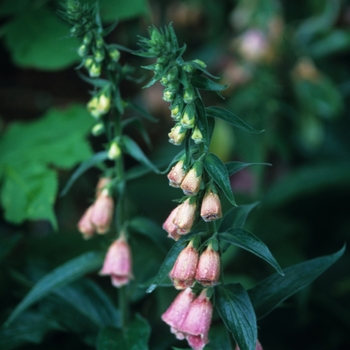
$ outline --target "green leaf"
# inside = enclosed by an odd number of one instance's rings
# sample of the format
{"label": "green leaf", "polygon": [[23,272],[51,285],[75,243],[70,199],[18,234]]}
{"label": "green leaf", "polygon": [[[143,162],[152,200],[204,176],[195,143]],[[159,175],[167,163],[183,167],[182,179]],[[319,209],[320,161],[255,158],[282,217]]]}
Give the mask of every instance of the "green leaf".
{"label": "green leaf", "polygon": [[195,100],[195,104],[197,113],[197,125],[198,127],[201,132],[203,139],[207,149],[209,148],[211,138],[212,134],[212,130],[209,130],[209,125],[208,120],[203,102],[200,98],[196,98]]}
{"label": "green leaf", "polygon": [[145,217],[135,217],[129,221],[128,228],[132,229],[135,231],[144,235],[154,242],[164,253],[168,253],[170,240],[166,236],[160,226],[151,220]]}
{"label": "green leaf", "polygon": [[101,17],[103,21],[108,22],[115,21],[116,19],[120,20],[124,20],[139,16],[142,16],[148,13],[147,1],[143,0],[116,1],[104,0],[99,0],[100,7],[100,11]]}
{"label": "green leaf", "polygon": [[1,200],[5,210],[5,216],[10,222],[20,223],[26,219],[47,219],[56,227],[56,222],[53,207],[58,185],[57,175],[52,166],[68,169],[91,155],[91,150],[85,136],[92,126],[92,119],[88,114],[85,108],[77,105],[73,105],[64,110],[51,109],[39,120],[29,123],[17,122],[13,123],[7,128],[0,141],[0,167],[2,171],[3,185]]}
{"label": "green leaf", "polygon": [[205,169],[208,173],[213,179],[224,193],[232,205],[236,206],[237,205],[234,199],[227,170],[224,164],[216,155],[212,153],[207,153],[203,160],[203,164]]}
{"label": "green leaf", "polygon": [[219,324],[214,324],[210,327],[209,334],[208,339],[209,337],[209,343],[206,348],[214,350],[232,350],[231,339],[230,341],[230,336],[225,326],[221,323]]}
{"label": "green leaf", "polygon": [[125,328],[124,332],[115,328],[108,327],[101,330],[98,337],[97,344],[97,350],[113,350],[117,349],[130,350],[149,350],[148,343],[151,329],[148,323],[145,319],[138,315],[137,315],[135,320],[134,320]]}
{"label": "green leaf", "polygon": [[137,160],[144,165],[149,167],[151,169],[156,173],[160,173],[160,172],[157,168],[146,156],[137,144],[129,137],[125,135],[123,137],[123,144],[125,148],[127,153],[135,159]]}
{"label": "green leaf", "polygon": [[231,228],[227,232],[218,234],[218,240],[230,243],[240,247],[254,254],[267,262],[276,269],[277,272],[283,276],[284,274],[278,263],[272,255],[267,246],[257,237],[250,232],[240,228]]}
{"label": "green leaf", "polygon": [[78,178],[85,172],[92,167],[101,162],[102,162],[108,158],[108,151],[102,151],[95,154],[90,158],[82,162],[79,166],[74,172],[71,176],[64,188],[61,192],[60,196],[62,196],[66,195],[71,187]]}
{"label": "green leaf", "polygon": [[136,111],[142,116],[146,119],[153,122],[158,122],[158,120],[148,113],[142,108],[136,104],[133,103],[129,101],[127,103],[127,107],[131,107],[130,108]]}
{"label": "green leaf", "polygon": [[258,202],[255,202],[250,204],[240,205],[236,207],[231,208],[230,210],[226,212],[220,224],[218,232],[224,232],[233,227],[236,228],[243,228],[245,224],[247,218],[251,210],[255,208],[260,202],[256,201]]}
{"label": "green leaf", "polygon": [[223,108],[214,106],[212,107],[207,107],[206,110],[207,115],[210,116],[221,119],[227,122],[232,125],[250,133],[259,134],[263,132],[265,130],[257,130],[253,128],[247,124],[235,115],[229,111]]}
{"label": "green leaf", "polygon": [[200,76],[195,76],[191,79],[191,83],[195,88],[211,91],[221,91],[225,90],[228,86],[228,84],[223,85],[218,83],[214,82],[206,77],[202,76],[198,75]]}
{"label": "green leaf", "polygon": [[267,163],[248,163],[236,161],[230,161],[232,162],[225,163],[225,165],[230,176],[243,169],[249,166],[256,165],[263,165],[270,166],[273,164]]}
{"label": "green leaf", "polygon": [[0,328],[0,348],[3,350],[9,350],[17,348],[22,345],[28,342],[38,344],[42,341],[45,335],[51,330],[56,330],[60,329],[59,325],[53,320],[46,317],[46,315],[34,312],[26,312],[21,315],[21,318],[16,319],[11,325],[6,327],[4,326]]}
{"label": "green leaf", "polygon": [[282,277],[276,273],[266,278],[253,288],[248,291],[251,300],[258,318],[264,317],[286,299],[306,286],[314,280],[339,259],[343,254],[345,250],[345,246],[334,254],[313,259],[284,269],[285,276]]}
{"label": "green leaf", "polygon": [[13,61],[18,65],[24,67],[35,68],[43,70],[54,70],[61,69],[78,62],[80,58],[77,54],[76,50],[79,45],[79,39],[75,38],[68,38],[70,26],[60,19],[55,12],[50,10],[46,7],[37,8],[33,5],[26,11],[20,12],[5,26],[5,42],[12,56]]}
{"label": "green leaf", "polygon": [[145,142],[150,149],[152,145],[147,131],[144,125],[140,119],[136,117],[132,117],[127,119],[122,122],[122,127],[124,128],[129,125],[131,124],[140,134]]}
{"label": "green leaf", "polygon": [[232,334],[236,342],[241,350],[256,350],[257,330],[256,317],[248,295],[244,288],[239,284],[226,284],[224,285],[219,285],[215,287],[215,306],[221,318],[228,329]]}
{"label": "green leaf", "polygon": [[25,169],[18,165],[12,166],[9,165],[4,168],[4,180],[1,195],[1,203],[5,210],[5,220],[18,224],[27,219],[38,220],[38,219],[49,220],[56,231],[57,229],[57,224],[55,215],[53,210],[53,206],[57,191],[57,182],[56,173],[52,170],[35,163]]}
{"label": "green leaf", "polygon": [[188,239],[187,237],[183,237],[173,245],[169,251],[158,272],[153,282],[149,287],[146,292],[146,293],[150,293],[154,291],[154,290],[164,279],[170,272],[177,258],[180,253],[185,247],[187,244]]}
{"label": "green leaf", "polygon": [[6,322],[7,326],[24,311],[39,300],[46,296],[55,289],[70,283],[80,278],[87,273],[94,271],[102,266],[104,258],[104,254],[97,252],[88,252],[58,267],[39,280],[14,310]]}
{"label": "green leaf", "polygon": [[4,259],[18,243],[22,237],[20,234],[13,234],[13,235],[6,237],[4,237],[0,238],[0,264]]}

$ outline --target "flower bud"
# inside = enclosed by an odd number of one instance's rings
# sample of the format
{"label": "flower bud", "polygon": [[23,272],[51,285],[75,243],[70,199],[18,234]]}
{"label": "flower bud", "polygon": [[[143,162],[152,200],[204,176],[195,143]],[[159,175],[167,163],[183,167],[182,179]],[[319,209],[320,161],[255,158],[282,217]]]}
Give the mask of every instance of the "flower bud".
{"label": "flower bud", "polygon": [[188,342],[192,349],[197,350],[202,350],[209,341],[208,339],[208,335],[212,318],[213,310],[212,304],[209,299],[206,295],[206,289],[204,289],[196,299],[191,303],[190,308],[187,314],[183,323],[179,328],[179,331],[186,334],[186,338]]}
{"label": "flower bud", "polygon": [[111,182],[111,178],[109,177],[101,177],[98,181],[97,185],[96,186],[96,197],[97,197],[105,190],[109,190],[109,189]]}
{"label": "flower bud", "polygon": [[193,71],[193,66],[191,64],[187,63],[185,63],[182,67],[182,68],[185,72],[190,73]]}
{"label": "flower bud", "polygon": [[203,68],[206,68],[206,64],[202,61],[198,59],[196,59],[192,61],[196,63],[199,65]]}
{"label": "flower bud", "polygon": [[103,49],[97,49],[95,52],[94,57],[95,61],[99,63],[102,62],[105,57],[105,53]]}
{"label": "flower bud", "polygon": [[94,204],[94,208],[91,217],[91,222],[96,228],[97,233],[102,234],[106,233],[110,228],[113,216],[114,206],[114,200],[109,194],[107,189],[104,189],[101,193],[97,198]]}
{"label": "flower bud", "polygon": [[180,236],[177,232],[177,227],[173,222],[178,211],[179,207],[178,205],[176,208],[172,210],[172,211],[164,223],[162,227],[164,230],[168,232],[168,237],[174,239],[176,242],[180,237]]}
{"label": "flower bud", "polygon": [[202,167],[199,165],[191,168],[185,176],[182,182],[180,187],[183,191],[185,195],[192,196],[196,195],[199,191],[201,183],[202,178],[201,173],[201,169],[197,169]]}
{"label": "flower bud", "polygon": [[134,278],[133,277],[132,272],[132,260],[130,248],[123,234],[116,240],[115,240],[109,248],[105,258],[104,263],[102,269],[99,273],[101,275],[110,275],[113,285],[118,288],[129,283],[130,279]]}
{"label": "flower bud", "polygon": [[98,136],[102,134],[105,130],[104,125],[103,123],[99,123],[95,124],[91,130],[92,135],[94,136]]}
{"label": "flower bud", "polygon": [[182,127],[183,127],[187,129],[193,128],[195,123],[196,118],[196,109],[194,104],[192,103],[190,103],[186,105],[185,109],[180,122],[181,122]]}
{"label": "flower bud", "polygon": [[93,61],[91,65],[90,65],[88,70],[90,77],[99,77],[101,73],[102,66],[101,66],[100,62]]}
{"label": "flower bud", "polygon": [[84,61],[84,66],[88,71],[90,67],[94,62],[94,61],[92,57],[86,57]]}
{"label": "flower bud", "polygon": [[176,124],[171,130],[169,134],[168,133],[169,138],[169,142],[175,145],[181,145],[181,144],[184,139],[186,135],[187,130],[182,127],[181,124]]}
{"label": "flower bud", "polygon": [[172,102],[175,96],[176,92],[172,90],[168,89],[165,89],[163,93],[162,99],[166,102]]}
{"label": "flower bud", "polygon": [[91,222],[91,217],[93,210],[94,205],[90,205],[81,218],[78,223],[78,229],[82,234],[84,239],[90,239],[95,233],[95,227]]}
{"label": "flower bud", "polygon": [[187,199],[187,200],[178,206],[178,210],[173,221],[173,222],[177,228],[177,233],[181,235],[188,233],[191,229],[193,225],[195,218],[196,208],[196,204],[195,202],[190,204],[190,198]]}
{"label": "flower bud", "polygon": [[119,145],[118,145],[117,141],[112,141],[112,142],[109,147],[108,153],[108,157],[110,160],[114,160],[119,158],[121,156],[122,152]]}
{"label": "flower bud", "polygon": [[181,183],[184,178],[186,174],[186,172],[184,169],[184,160],[180,160],[171,170],[168,174],[167,176],[169,180],[169,185],[176,188],[180,187]]}
{"label": "flower bud", "polygon": [[202,201],[200,214],[203,220],[207,222],[213,221],[218,219],[222,217],[222,212],[221,203],[218,194],[210,190],[208,190],[204,196]]}
{"label": "flower bud", "polygon": [[80,45],[77,51],[78,55],[81,57],[83,57],[87,55],[89,51],[89,49],[87,45],[83,44],[81,45]]}
{"label": "flower bud", "polygon": [[166,77],[168,81],[173,81],[177,79],[178,77],[178,70],[176,66],[175,66],[171,68],[170,68],[167,73],[167,76]]}
{"label": "flower bud", "polygon": [[184,90],[183,99],[183,101],[186,103],[190,103],[194,101],[195,97],[196,97],[195,94],[194,88],[190,85]]}
{"label": "flower bud", "polygon": [[194,283],[194,278],[196,273],[196,269],[198,261],[198,252],[193,246],[193,245],[191,240],[188,245],[182,250],[178,256],[174,265],[169,275],[169,276],[173,283],[175,288],[179,290],[184,289],[188,287],[192,287]]}
{"label": "flower bud", "polygon": [[88,45],[91,43],[92,39],[92,34],[93,33],[89,32],[85,34],[83,38],[83,44]]}
{"label": "flower bud", "polygon": [[204,140],[201,132],[199,128],[196,126],[193,130],[191,137],[192,140],[197,144],[199,144],[203,142]]}
{"label": "flower bud", "polygon": [[102,48],[104,44],[104,41],[101,35],[99,34],[97,34],[95,40],[95,44],[97,48]]}
{"label": "flower bud", "polygon": [[171,109],[171,116],[174,120],[178,121],[180,119],[181,115],[180,107],[178,105],[176,106],[175,107]]}
{"label": "flower bud", "polygon": [[196,280],[204,286],[212,286],[217,284],[220,274],[220,256],[218,252],[212,249],[212,244],[209,244],[204,252],[200,255],[195,277]]}
{"label": "flower bud", "polygon": [[120,58],[120,54],[121,55],[119,50],[115,48],[110,48],[108,51],[108,53],[110,57],[114,62],[118,62]]}
{"label": "flower bud", "polygon": [[171,332],[175,334],[177,339],[183,340],[185,336],[182,332],[178,331],[188,313],[191,304],[195,298],[195,295],[189,287],[183,291],[179,293],[167,310],[163,313],[161,317],[164,322],[168,324],[171,328]]}
{"label": "flower bud", "polygon": [[111,105],[111,96],[110,87],[109,85],[102,89],[100,93],[96,95],[88,102],[87,106],[88,110],[93,117],[97,119],[101,117],[103,115],[109,112]]}

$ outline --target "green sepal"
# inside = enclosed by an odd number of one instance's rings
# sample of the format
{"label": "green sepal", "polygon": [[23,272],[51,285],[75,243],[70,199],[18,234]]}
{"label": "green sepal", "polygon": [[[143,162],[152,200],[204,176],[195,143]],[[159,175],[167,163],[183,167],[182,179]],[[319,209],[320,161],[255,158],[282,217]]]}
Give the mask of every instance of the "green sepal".
{"label": "green sepal", "polygon": [[255,313],[247,292],[240,284],[229,283],[231,284],[219,285],[215,286],[215,306],[220,316],[228,330],[231,332],[236,342],[241,350],[255,350],[257,338],[257,325]]}
{"label": "green sepal", "polygon": [[218,186],[223,192],[232,205],[237,206],[232,192],[228,173],[226,168],[224,164],[214,153],[209,153],[204,156],[203,163],[204,167],[207,172],[213,179]]}
{"label": "green sepal", "polygon": [[274,267],[279,274],[283,276],[284,274],[282,270],[268,248],[260,239],[250,232],[240,228],[232,228],[227,231],[219,234],[217,236],[219,240],[235,245],[252,253],[264,260]]}
{"label": "green sepal", "polygon": [[286,299],[300,290],[309,284],[313,281],[340,258],[345,251],[346,246],[344,245],[339,251],[331,255],[316,258],[284,269],[285,275],[282,277],[276,273],[268,277],[251,289],[248,292],[258,318],[261,318],[265,316],[278,306]]}
{"label": "green sepal", "polygon": [[225,109],[220,107],[213,106],[211,107],[207,107],[206,110],[207,115],[213,117],[221,119],[238,128],[250,133],[257,134],[264,132],[264,130],[257,130],[247,124],[242,120],[236,116],[236,115]]}

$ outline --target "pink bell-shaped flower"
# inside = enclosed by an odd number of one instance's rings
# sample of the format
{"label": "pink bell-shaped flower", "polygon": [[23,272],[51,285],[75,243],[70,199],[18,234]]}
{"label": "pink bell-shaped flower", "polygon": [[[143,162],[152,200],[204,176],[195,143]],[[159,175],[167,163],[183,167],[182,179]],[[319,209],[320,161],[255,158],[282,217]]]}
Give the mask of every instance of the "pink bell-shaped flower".
{"label": "pink bell-shaped flower", "polygon": [[95,226],[97,233],[102,234],[106,233],[110,228],[113,216],[114,206],[114,200],[109,194],[108,190],[105,188],[97,198],[94,204],[93,210],[91,216],[91,223]]}
{"label": "pink bell-shaped flower", "polygon": [[181,184],[186,174],[186,172],[183,167],[184,165],[184,161],[182,160],[180,160],[171,170],[168,174],[167,176],[169,180],[169,185],[176,188],[180,187]]}
{"label": "pink bell-shaped flower", "polygon": [[188,245],[182,250],[178,256],[174,265],[169,275],[169,276],[173,282],[175,288],[179,290],[189,287],[193,286],[194,282],[194,278],[196,273],[196,269],[198,261],[198,252],[193,246],[192,241],[190,241]]}
{"label": "pink bell-shaped flower", "polygon": [[190,198],[188,198],[188,199],[178,206],[178,210],[173,221],[173,222],[177,228],[177,233],[181,235],[188,233],[191,229],[195,219],[196,207],[196,203],[190,203]]}
{"label": "pink bell-shaped flower", "polygon": [[179,207],[178,205],[176,208],[172,210],[172,211],[166,220],[163,224],[163,229],[168,232],[168,237],[174,239],[176,242],[180,237],[180,236],[177,232],[177,227],[173,222],[178,211]]}
{"label": "pink bell-shaped flower", "polygon": [[130,279],[134,278],[133,277],[132,272],[132,260],[131,251],[128,243],[125,238],[124,234],[122,233],[119,238],[112,243],[107,252],[102,269],[99,273],[101,275],[110,275],[113,285],[118,288],[129,283]]}
{"label": "pink bell-shaped flower", "polygon": [[90,239],[95,233],[95,227],[91,222],[91,217],[93,210],[93,205],[90,205],[81,218],[78,223],[78,229],[82,234],[84,239]]}
{"label": "pink bell-shaped flower", "polygon": [[209,244],[204,252],[200,256],[196,272],[195,279],[204,286],[211,286],[215,285],[218,281],[220,274],[220,255],[218,251],[213,250],[212,246],[213,245]]}

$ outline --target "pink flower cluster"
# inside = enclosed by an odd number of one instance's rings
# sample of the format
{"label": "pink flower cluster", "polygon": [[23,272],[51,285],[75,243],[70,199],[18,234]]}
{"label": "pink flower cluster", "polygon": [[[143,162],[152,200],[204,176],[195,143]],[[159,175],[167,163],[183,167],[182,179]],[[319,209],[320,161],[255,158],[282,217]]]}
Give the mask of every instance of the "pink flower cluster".
{"label": "pink flower cluster", "polygon": [[78,229],[82,234],[85,239],[91,238],[96,232],[99,234],[104,234],[109,231],[111,224],[113,216],[114,206],[114,201],[109,192],[108,187],[111,181],[110,178],[101,178],[98,183],[96,189],[96,199],[92,205],[90,205],[83,215],[78,223]]}
{"label": "pink flower cluster", "polygon": [[199,253],[193,246],[192,241],[191,241],[180,253],[169,275],[176,289],[181,290],[193,286],[195,281],[196,281],[207,287],[215,285],[219,279],[220,271],[220,256],[218,252],[213,249],[211,244],[209,244],[203,253],[199,257]]}
{"label": "pink flower cluster", "polygon": [[202,350],[208,342],[208,334],[212,318],[213,306],[206,294],[206,289],[203,290],[197,298],[190,288],[187,288],[178,295],[170,306],[162,316],[162,320],[168,324],[171,328],[171,332],[175,334],[176,338],[181,340],[186,338],[190,346],[195,350]]}
{"label": "pink flower cluster", "polygon": [[[163,229],[168,232],[168,237],[178,240],[180,236],[189,233],[194,223],[196,216],[197,204],[195,196],[199,193],[202,180],[201,175],[201,166],[197,164],[187,172],[184,169],[184,163],[181,159],[171,170],[168,175],[169,183],[171,187],[180,187],[183,191],[185,195],[189,196],[186,200],[175,208],[170,214],[163,225]],[[221,218],[222,214],[221,203],[218,194],[209,188],[203,197],[200,210],[200,214],[203,220],[207,222]]]}

